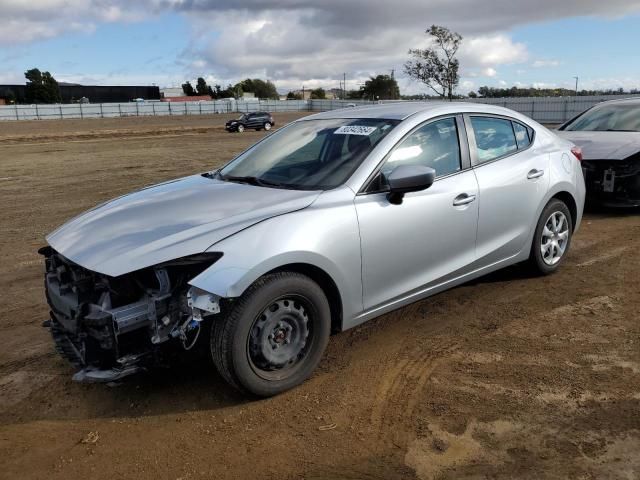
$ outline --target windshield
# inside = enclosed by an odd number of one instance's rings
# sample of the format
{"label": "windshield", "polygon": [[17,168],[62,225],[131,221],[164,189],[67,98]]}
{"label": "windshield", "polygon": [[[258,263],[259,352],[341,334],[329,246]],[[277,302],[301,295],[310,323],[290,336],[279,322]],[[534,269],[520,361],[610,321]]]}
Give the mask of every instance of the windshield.
{"label": "windshield", "polygon": [[640,103],[635,105],[625,104],[612,104],[596,107],[586,112],[567,125],[563,130],[572,131],[631,131],[636,132],[640,131]]}
{"label": "windshield", "polygon": [[324,190],[334,188],[344,183],[372,150],[400,121],[394,120],[372,119],[328,119],[324,120],[308,120],[296,122],[270,136],[231,162],[218,173],[221,179],[231,181],[242,181],[259,185],[310,190]]}

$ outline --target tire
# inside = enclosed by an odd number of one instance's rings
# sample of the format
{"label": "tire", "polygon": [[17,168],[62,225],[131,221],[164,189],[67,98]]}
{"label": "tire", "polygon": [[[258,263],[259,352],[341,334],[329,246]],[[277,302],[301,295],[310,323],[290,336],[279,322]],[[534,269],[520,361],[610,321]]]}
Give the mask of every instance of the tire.
{"label": "tire", "polygon": [[242,392],[261,397],[273,396],[297,386],[311,376],[321,359],[329,339],[331,327],[331,316],[329,304],[323,290],[313,281],[304,275],[294,272],[278,272],[261,277],[239,298],[233,303],[225,316],[215,321],[211,333],[210,347],[212,357],[218,371],[229,384]]}
{"label": "tire", "polygon": [[[533,239],[529,261],[530,265],[535,272],[544,275],[554,273],[564,261],[569,251],[573,230],[572,218],[569,210],[565,203],[557,199],[552,199],[543,210],[537,224]],[[554,228],[554,217],[556,226]]]}
{"label": "tire", "polygon": [[263,127],[265,131],[269,131],[272,127],[272,126],[270,122],[266,122]]}
{"label": "tire", "polygon": [[242,125],[238,125],[237,128],[237,132],[239,133],[243,133],[245,129],[246,128]]}

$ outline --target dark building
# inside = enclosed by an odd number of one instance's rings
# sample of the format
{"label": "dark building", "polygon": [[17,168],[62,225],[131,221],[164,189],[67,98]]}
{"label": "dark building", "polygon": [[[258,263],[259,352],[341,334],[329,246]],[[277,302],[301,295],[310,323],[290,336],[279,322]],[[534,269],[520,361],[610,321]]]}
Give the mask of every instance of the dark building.
{"label": "dark building", "polygon": [[[62,103],[69,103],[78,102],[81,98],[86,97],[90,103],[119,103],[128,102],[138,98],[142,98],[146,100],[160,100],[160,94],[159,87],[155,86],[97,86],[69,84],[60,84],[59,86],[62,99]],[[10,101],[15,101],[18,103],[27,103],[26,94],[26,85],[0,85],[0,99],[5,99],[6,103]]]}

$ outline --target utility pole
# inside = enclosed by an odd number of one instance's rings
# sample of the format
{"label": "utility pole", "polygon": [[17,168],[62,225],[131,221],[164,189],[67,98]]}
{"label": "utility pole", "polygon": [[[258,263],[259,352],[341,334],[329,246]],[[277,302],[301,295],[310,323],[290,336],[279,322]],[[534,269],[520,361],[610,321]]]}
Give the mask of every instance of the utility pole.
{"label": "utility pole", "polygon": [[346,98],[346,73],[343,73],[343,92],[342,99],[345,100]]}
{"label": "utility pole", "polygon": [[579,77],[577,76],[572,77],[574,78],[576,82],[575,85],[575,96],[579,95],[578,94],[578,83]]}

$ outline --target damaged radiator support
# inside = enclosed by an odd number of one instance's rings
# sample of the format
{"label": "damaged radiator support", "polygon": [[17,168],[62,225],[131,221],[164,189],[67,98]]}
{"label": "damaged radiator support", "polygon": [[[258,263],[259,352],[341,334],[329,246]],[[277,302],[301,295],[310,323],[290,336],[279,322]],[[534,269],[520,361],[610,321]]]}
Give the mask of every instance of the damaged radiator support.
{"label": "damaged radiator support", "polygon": [[[153,268],[144,280],[153,284],[154,288],[137,286],[141,296],[131,298],[131,290],[135,290],[138,280],[128,279],[112,279],[84,269],[50,250],[43,253],[47,258],[47,270],[45,280],[48,301],[51,308],[51,321],[47,322],[59,352],[81,370],[74,375],[74,380],[88,382],[111,382],[140,371],[156,361],[159,346],[176,338],[180,339],[185,350],[195,345],[203,317],[220,312],[219,297],[186,284],[172,285],[170,276],[166,268]],[[126,295],[115,293],[128,289]]]}

